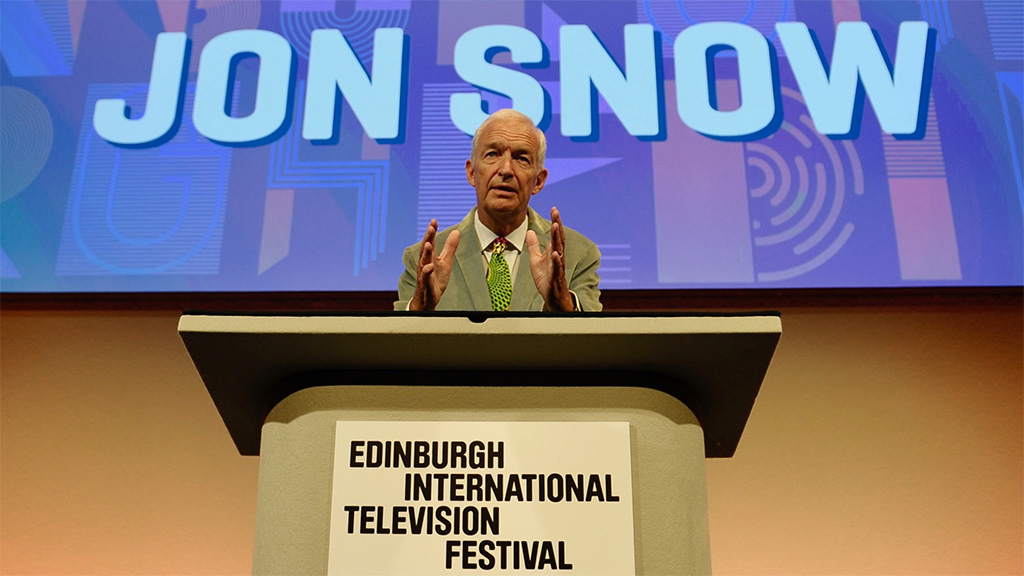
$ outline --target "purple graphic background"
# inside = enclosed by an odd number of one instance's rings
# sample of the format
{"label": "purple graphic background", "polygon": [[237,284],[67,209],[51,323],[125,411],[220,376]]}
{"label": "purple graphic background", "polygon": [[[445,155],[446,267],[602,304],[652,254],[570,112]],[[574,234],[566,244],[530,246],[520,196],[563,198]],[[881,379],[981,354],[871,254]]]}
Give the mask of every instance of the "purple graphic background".
{"label": "purple graphic background", "polygon": [[[417,240],[429,219],[455,224],[476,201],[462,169],[471,143],[449,118],[449,95],[478,90],[460,79],[451,62],[455,42],[466,30],[489,23],[528,27],[549,47],[548,67],[523,69],[499,55],[494,61],[525,71],[542,83],[551,99],[547,188],[530,203],[542,213],[557,204],[567,224],[598,242],[604,256],[601,274],[603,288],[774,288],[1022,285],[1024,276],[1021,167],[1024,162],[1024,14],[1017,0],[826,1],[820,0],[617,0],[537,2],[257,0],[3,0],[0,4],[0,83],[3,147],[0,151],[0,287],[4,292],[247,291],[393,290],[401,270],[401,249]],[[898,139],[882,132],[867,101],[856,138],[832,139],[816,133],[773,27],[779,21],[805,22],[830,58],[837,22],[862,19],[875,30],[891,58],[900,21],[926,20],[937,36],[926,129],[920,139]],[[739,21],[763,33],[775,45],[781,85],[783,124],[771,135],[754,141],[718,141],[692,131],[676,115],[672,39],[688,26],[707,21]],[[283,35],[296,50],[298,69],[291,126],[281,137],[255,147],[226,147],[208,140],[191,125],[191,106],[199,55],[207,41],[226,31],[256,27]],[[650,23],[661,33],[666,111],[664,139],[645,142],[629,135],[606,104],[600,107],[600,137],[583,143],[560,135],[558,28],[566,24],[588,24],[620,66],[624,63],[622,27],[633,22]],[[385,145],[369,139],[346,104],[337,143],[314,145],[300,136],[310,32],[320,28],[338,28],[369,71],[375,28],[404,28],[410,53],[404,141]],[[187,32],[193,44],[182,124],[173,139],[157,147],[137,149],[114,147],[95,134],[91,117],[97,98],[125,98],[134,110],[144,110],[156,35],[166,31]],[[719,107],[740,105],[735,62],[726,54],[715,61]],[[234,111],[252,110],[257,67],[243,59],[236,77]],[[484,92],[491,109],[509,105],[505,96]]]}

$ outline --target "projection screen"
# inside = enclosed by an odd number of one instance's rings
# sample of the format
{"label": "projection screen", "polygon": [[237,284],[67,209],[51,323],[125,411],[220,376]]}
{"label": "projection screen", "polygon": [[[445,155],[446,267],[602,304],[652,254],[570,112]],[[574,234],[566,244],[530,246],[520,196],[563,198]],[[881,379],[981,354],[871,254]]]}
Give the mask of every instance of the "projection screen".
{"label": "projection screen", "polygon": [[432,217],[444,227],[459,222],[476,201],[465,172],[472,132],[487,112],[513,106],[533,118],[548,137],[547,186],[530,202],[542,215],[557,205],[566,224],[593,239],[602,250],[601,287],[607,289],[1018,286],[1022,284],[1024,17],[1018,0],[686,0],[520,1],[414,0],[6,0],[0,1],[2,106],[0,288],[6,293],[357,291],[395,290],[404,248],[418,240]]}

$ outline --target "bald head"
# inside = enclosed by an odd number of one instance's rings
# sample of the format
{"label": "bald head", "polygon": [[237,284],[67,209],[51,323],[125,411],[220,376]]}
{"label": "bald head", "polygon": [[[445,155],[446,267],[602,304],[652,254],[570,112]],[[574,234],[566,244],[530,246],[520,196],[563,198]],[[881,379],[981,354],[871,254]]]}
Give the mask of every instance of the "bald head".
{"label": "bald head", "polygon": [[523,123],[530,126],[537,140],[538,147],[537,154],[538,169],[543,169],[546,155],[547,144],[545,135],[543,131],[535,127],[532,120],[524,114],[511,108],[507,108],[496,111],[485,119],[477,129],[474,134],[472,142],[472,156],[476,157],[479,150],[480,140],[480,136],[486,127],[495,122]]}

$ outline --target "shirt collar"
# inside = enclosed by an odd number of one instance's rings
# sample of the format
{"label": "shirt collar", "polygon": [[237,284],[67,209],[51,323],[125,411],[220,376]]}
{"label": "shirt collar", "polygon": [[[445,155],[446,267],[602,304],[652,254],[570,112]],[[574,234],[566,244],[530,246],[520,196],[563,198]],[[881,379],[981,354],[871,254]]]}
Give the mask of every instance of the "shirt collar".
{"label": "shirt collar", "polygon": [[[505,236],[510,245],[506,249],[514,249],[522,254],[525,241],[526,234],[529,228],[529,216],[528,214],[520,226],[509,234]],[[475,221],[475,228],[482,250],[486,252],[490,245],[498,236],[481,222],[478,211],[474,213]]]}

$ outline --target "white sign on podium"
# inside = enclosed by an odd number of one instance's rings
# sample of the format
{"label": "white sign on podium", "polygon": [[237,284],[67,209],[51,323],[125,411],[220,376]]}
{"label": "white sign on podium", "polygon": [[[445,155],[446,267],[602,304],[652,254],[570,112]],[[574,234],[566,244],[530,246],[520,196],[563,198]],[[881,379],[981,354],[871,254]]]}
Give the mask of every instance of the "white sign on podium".
{"label": "white sign on podium", "polygon": [[630,437],[628,422],[451,422],[346,421],[337,423],[334,466],[328,575],[439,575],[533,571],[570,571],[575,575],[635,574]]}

